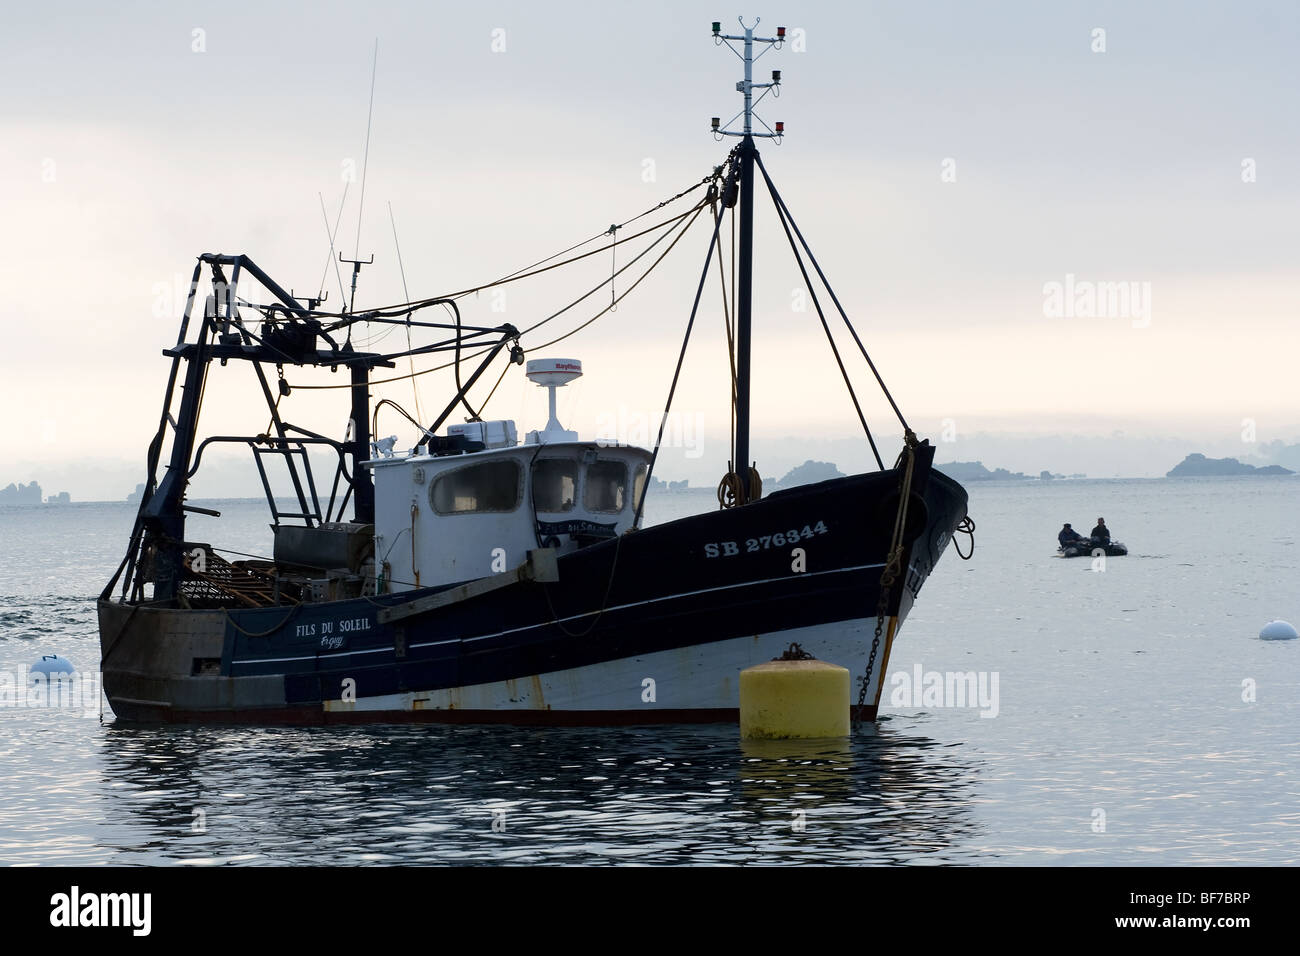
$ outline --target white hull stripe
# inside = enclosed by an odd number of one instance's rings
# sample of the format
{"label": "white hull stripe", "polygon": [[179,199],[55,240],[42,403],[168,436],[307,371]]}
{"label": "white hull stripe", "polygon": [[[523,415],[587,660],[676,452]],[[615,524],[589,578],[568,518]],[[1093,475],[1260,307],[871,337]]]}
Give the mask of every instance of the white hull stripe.
{"label": "white hull stripe", "polygon": [[[856,619],[730,639],[505,680],[448,688],[359,697],[356,701],[326,700],[321,705],[328,713],[430,711],[531,711],[576,712],[733,709],[739,706],[739,671],[777,656],[794,640],[820,659],[848,667],[855,679],[864,664],[875,620]],[[881,673],[875,673],[866,700],[874,700],[881,682]],[[857,683],[852,684],[855,700]]]}
{"label": "white hull stripe", "polygon": [[[709,593],[789,581],[790,577],[780,577],[684,592],[606,608],[602,611],[593,611],[469,638],[448,638],[440,640],[411,643],[408,648],[422,648],[455,643],[492,639],[511,634],[578,620],[600,614]],[[296,656],[235,660],[231,666],[272,663],[282,663],[380,653],[393,653],[392,645],[383,647]],[[830,574],[838,574],[884,567],[883,562],[865,565],[814,572],[803,572],[798,577],[805,578]],[[909,564],[909,571],[915,569]]]}

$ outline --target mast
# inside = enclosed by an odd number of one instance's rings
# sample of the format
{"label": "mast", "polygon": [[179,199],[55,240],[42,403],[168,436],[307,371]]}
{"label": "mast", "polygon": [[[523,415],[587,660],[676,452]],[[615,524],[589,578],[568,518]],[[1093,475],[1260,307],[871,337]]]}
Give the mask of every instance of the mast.
{"label": "mast", "polygon": [[[775,90],[779,96],[780,70],[773,71],[771,83],[753,83],[753,63],[771,48],[780,48],[785,38],[785,27],[778,27],[776,37],[756,37],[754,31],[761,19],[748,27],[739,19],[744,35],[723,35],[720,21],[711,23],[716,44],[726,43],[744,62],[744,79],[736,83],[736,91],[743,93],[744,103],[742,111],[727,124],[743,117],[743,131],[731,131],[721,125],[719,116],[712,119],[712,129],[716,137],[733,136],[742,138],[738,153],[740,168],[740,207],[736,333],[736,426],[734,472],[740,478],[737,504],[742,505],[758,497],[759,489],[750,484],[750,420],[753,248],[754,163],[757,152],[754,137],[771,138],[779,142],[783,135],[783,122],[777,122],[774,130],[754,113],[754,90],[763,90],[759,100]],[[754,132],[754,120],[762,124],[766,132]],[[756,57],[753,52],[755,43],[766,45]],[[743,53],[737,50],[732,41],[743,43]]]}

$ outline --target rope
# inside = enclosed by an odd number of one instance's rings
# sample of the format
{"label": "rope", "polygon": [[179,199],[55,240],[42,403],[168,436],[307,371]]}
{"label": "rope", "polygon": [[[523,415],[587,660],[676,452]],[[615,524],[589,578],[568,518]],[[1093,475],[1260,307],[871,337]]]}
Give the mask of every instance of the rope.
{"label": "rope", "polygon": [[609,598],[611,593],[624,535],[619,535],[616,540],[615,550],[611,565],[606,587],[600,607],[590,624],[586,629],[580,632],[570,631],[559,619],[553,605],[549,587],[543,582],[542,587],[552,619],[551,623],[555,625],[565,636],[572,638],[580,638],[589,635],[596,627],[608,607]]}
{"label": "rope", "polygon": [[[970,560],[973,556],[975,544],[974,539],[974,534],[976,527],[974,519],[967,515],[962,520],[954,531],[953,542],[955,548],[959,556],[963,560]],[[970,542],[970,551],[967,553],[963,553],[957,538],[956,534],[965,534],[969,536]]]}
{"label": "rope", "polygon": [[100,669],[102,674],[104,666],[124,635],[128,626],[138,610],[143,605],[139,604],[135,604],[128,613],[117,633],[101,656]]}
{"label": "rope", "polygon": [[302,606],[301,602],[293,605],[283,620],[268,630],[258,633],[249,631],[241,627],[234,619],[229,610],[225,608],[225,615],[228,622],[235,630],[247,637],[254,638],[260,638],[268,636],[284,627]]}
{"label": "rope", "polygon": [[480,406],[480,413],[487,406],[500,384],[511,367],[511,363],[507,363],[503,368],[501,374],[491,390],[483,401]]}
{"label": "rope", "polygon": [[[719,504],[722,509],[727,509],[738,506],[741,501],[742,490],[739,476],[730,468],[733,463],[729,462],[729,472],[721,479],[717,492]],[[762,482],[759,473],[755,467],[751,466],[749,470],[749,487],[754,492],[752,500],[759,500],[762,495]]]}

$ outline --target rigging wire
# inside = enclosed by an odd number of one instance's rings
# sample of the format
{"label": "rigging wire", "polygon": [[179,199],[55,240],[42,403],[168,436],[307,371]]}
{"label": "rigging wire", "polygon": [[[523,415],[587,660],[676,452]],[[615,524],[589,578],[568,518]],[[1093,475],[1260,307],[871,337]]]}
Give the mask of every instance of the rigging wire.
{"label": "rigging wire", "polygon": [[399,404],[391,399],[382,399],[373,407],[372,414],[371,432],[372,436],[378,436],[377,422],[379,410],[386,405],[391,406],[422,433],[426,431],[420,420],[413,417]]}
{"label": "rigging wire", "polygon": [[[394,318],[404,316],[407,312],[419,310],[477,293],[501,285],[533,277],[563,266],[597,255],[608,250],[611,246],[604,246],[533,271],[521,271],[491,282],[443,295],[383,306],[360,314],[315,311],[310,314],[315,318],[331,318],[348,321],[331,324],[327,330],[333,330],[347,323],[370,317]],[[684,212],[656,224],[620,241],[625,243],[658,230],[671,227],[693,213],[697,207],[692,207]]]}
{"label": "rigging wire", "polygon": [[755,161],[764,178],[769,190],[778,206],[789,219],[791,225],[809,259],[849,330],[862,355],[868,364],[878,384],[906,432],[910,428],[862,342],[803,236],[767,172],[760,157],[756,154]]}
{"label": "rigging wire", "polygon": [[[648,491],[670,411],[705,284],[707,280],[715,246],[723,217],[719,214],[715,218],[715,223],[704,265],[695,295],[678,359],[664,409],[655,443],[647,469],[640,499],[637,503],[632,525],[635,529],[641,520],[645,498]],[[731,184],[737,172],[734,162],[728,174],[727,187]],[[700,212],[705,207],[701,203]]]}
{"label": "rigging wire", "polygon": [[[734,340],[732,324],[733,320],[732,309],[728,300],[723,251],[720,242],[720,237],[714,237],[717,245],[719,278],[722,298],[724,329],[726,334],[730,373],[729,402],[731,414],[730,448],[734,456],[735,434],[735,417],[738,398]],[[733,264],[734,262],[734,237],[735,217],[734,210],[732,214],[733,252]]]}
{"label": "rigging wire", "polygon": [[[409,299],[409,294],[404,269],[391,201],[388,201],[388,209],[390,216],[397,258],[403,286],[403,294]],[[411,380],[416,412],[416,417],[422,420],[423,416],[420,409],[420,401],[416,382],[413,377]],[[406,339],[409,351],[412,347],[410,325],[410,311],[406,315]],[[414,356],[408,356],[409,366],[412,372],[415,372]]]}
{"label": "rigging wire", "polygon": [[776,195],[774,190],[771,194],[788,242],[809,293],[856,412],[859,418],[880,470],[886,470],[843,361],[803,260],[790,229],[790,225],[785,212],[776,200]]}
{"label": "rigging wire", "polygon": [[460,400],[471,416],[468,421],[474,422],[481,421],[481,415],[469,403],[461,378],[462,341],[461,330],[461,319],[459,309],[452,309],[455,315],[456,331],[454,350],[454,378]]}
{"label": "rigging wire", "polygon": [[[702,202],[670,222],[676,225],[694,212],[693,218],[682,227],[667,248],[628,289],[615,299],[614,306],[626,298],[663,259],[696,220],[705,207]],[[519,332],[521,337],[560,316],[600,290],[611,279],[604,279],[596,286],[560,310]],[[401,381],[453,367],[457,363],[453,361],[405,375],[372,380],[371,385],[386,384]],[[543,344],[531,347],[535,351],[554,345],[588,326],[611,310],[606,306],[594,316],[568,332]],[[621,269],[617,275],[630,268],[672,233],[665,232]],[[344,383],[335,385],[294,385],[294,389],[323,390],[350,388],[351,384]],[[489,346],[463,356],[461,360],[466,361],[485,354],[493,348]]]}
{"label": "rigging wire", "polygon": [[[622,294],[611,304],[615,306],[630,294],[663,260],[699,217],[706,207],[702,204],[694,208],[695,215],[685,225],[669,245],[651,266]],[[543,349],[560,342],[582,330],[610,311],[612,306],[607,306],[590,319],[560,336],[547,342],[531,347],[534,351]],[[521,335],[545,323],[547,318],[524,331]]]}
{"label": "rigging wire", "polygon": [[[406,317],[412,312],[440,304],[455,318],[450,301],[508,282],[521,280],[599,254],[610,247],[606,246],[528,274],[518,274],[490,283],[443,296],[406,302],[373,309],[361,314],[325,312],[317,310],[308,314],[314,318],[333,318],[344,320],[330,325],[323,331],[332,331],[359,320]],[[662,221],[625,239],[624,243],[660,229],[665,229],[665,233],[701,207],[697,204],[683,213]],[[554,318],[595,292],[610,280],[606,279],[574,303],[531,327],[535,328]],[[252,303],[243,303],[249,307],[258,309],[266,316],[282,308],[276,305],[258,307]],[[615,273],[620,274],[645,255],[644,251]],[[337,386],[294,386],[305,388],[331,388]],[[665,237],[661,236],[651,243],[650,249]]]}
{"label": "rigging wire", "polygon": [[[609,234],[608,229],[568,248],[506,275],[497,280],[453,293],[388,305],[367,311],[366,316],[393,317],[402,315],[406,312],[425,308],[437,304],[445,304],[445,300],[461,298],[500,285],[539,274],[606,251],[611,246],[605,246],[541,269],[536,268]],[[726,164],[715,168],[713,172],[685,189],[617,225],[620,229],[688,195],[697,189],[719,178]],[[684,213],[658,223],[622,240],[626,242],[680,221],[693,211],[694,207]],[[347,312],[328,312],[316,310],[310,314],[315,318],[330,318],[355,321],[357,317]],[[728,163],[735,152],[734,148],[727,158]]]}
{"label": "rigging wire", "polygon": [[324,223],[329,241],[329,252],[319,285],[319,301],[323,301],[324,295],[324,284],[329,268],[330,262],[333,262],[339,286],[341,301],[345,299],[345,294],[337,257],[335,255],[335,239],[337,235],[343,209],[345,205],[348,183],[345,182],[342,196],[333,231],[331,232],[322,193],[318,192]]}
{"label": "rigging wire", "polygon": [[[707,176],[694,184],[625,221],[556,253],[551,256],[538,261],[502,278],[509,279],[521,273],[534,268],[600,239],[615,229],[620,229],[680,199],[709,182],[715,177]],[[639,233],[629,238],[634,238],[645,233]]]}
{"label": "rigging wire", "polygon": [[507,362],[493,387],[481,404],[479,408],[480,412],[485,409],[513,363]]}
{"label": "rigging wire", "polygon": [[609,234],[613,237],[613,241],[610,246],[611,250],[611,272],[610,283],[611,305],[613,308],[615,300],[615,291],[614,278],[616,274],[616,249],[618,241],[617,231],[619,227],[615,225],[610,226]]}
{"label": "rigging wire", "polygon": [[[611,284],[611,305],[606,311],[612,310],[624,296],[614,297],[613,282],[616,277],[629,269],[671,234],[671,227],[669,228],[633,258],[622,268],[612,272],[610,278],[602,282],[583,295],[555,313],[537,322],[521,331],[520,335],[528,334],[553,320],[597,292],[606,284]],[[698,217],[698,212],[704,208],[705,203],[701,202],[684,213],[675,221],[674,226],[693,213]],[[686,228],[690,228],[688,223]]]}

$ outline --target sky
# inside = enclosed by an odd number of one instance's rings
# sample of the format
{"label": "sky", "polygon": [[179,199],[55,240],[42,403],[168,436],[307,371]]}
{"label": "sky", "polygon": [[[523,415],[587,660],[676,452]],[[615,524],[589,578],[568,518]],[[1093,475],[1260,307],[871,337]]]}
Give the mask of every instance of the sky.
{"label": "sky", "polygon": [[[739,111],[740,60],[712,40],[709,21],[761,16],[760,36],[783,24],[792,40],[761,59],[756,79],[782,69],[781,97],[761,103],[759,116],[786,124],[782,143],[759,142],[765,164],[914,430],[939,444],[938,460],[1095,475],[1160,476],[1192,450],[1265,462],[1269,443],[1299,443],[1300,177],[1300,8],[1291,2],[1151,2],[778,3],[743,11],[685,3],[277,4],[51,3],[10,9],[0,41],[0,330],[0,400],[11,416],[0,440],[0,484],[34,479],[79,498],[122,498],[143,476],[144,451],[156,426],[184,289],[200,252],[244,253],[300,295],[325,287],[340,302],[328,241],[350,175],[335,241],[347,256],[376,257],[360,276],[359,309],[403,301],[423,297],[476,286],[589,238],[700,181],[733,145],[713,141],[708,123]],[[869,454],[843,384],[767,199],[760,197],[756,224],[754,446],[761,473],[774,478],[806,458],[832,459],[845,471],[868,467]],[[578,336],[528,355],[580,358],[586,374],[561,396],[561,421],[587,436],[612,428],[634,433],[662,410],[708,241],[703,218],[634,294]],[[727,358],[717,283],[708,286],[674,405],[674,437],[659,474],[711,485],[725,470],[728,443]],[[609,253],[560,275],[461,302],[467,323],[530,325],[609,275]],[[248,370],[214,368],[203,425],[209,433],[262,431],[266,415],[249,404]],[[521,433],[545,423],[545,394],[511,370],[484,415],[517,419]],[[841,332],[852,379],[887,459],[897,454],[900,430]],[[347,416],[340,392],[301,390],[284,409],[292,420],[339,435]],[[447,402],[450,375],[438,372],[376,390],[424,413]],[[214,492],[252,478],[251,462],[215,459]],[[551,323],[559,334],[592,316],[595,305]],[[293,384],[330,384],[330,372],[289,372]],[[383,418],[379,430],[410,444],[399,417]],[[372,59],[377,39],[373,111],[365,151]]]}

